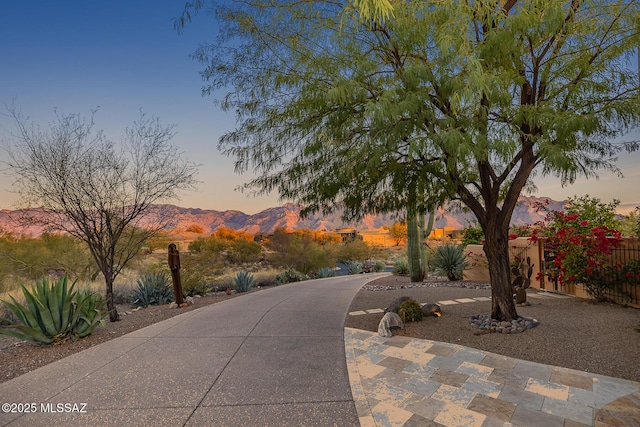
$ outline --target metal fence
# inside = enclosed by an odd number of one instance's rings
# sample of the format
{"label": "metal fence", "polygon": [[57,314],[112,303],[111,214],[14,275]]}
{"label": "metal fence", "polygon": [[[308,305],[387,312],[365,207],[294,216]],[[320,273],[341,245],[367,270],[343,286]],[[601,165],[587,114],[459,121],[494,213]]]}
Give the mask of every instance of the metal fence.
{"label": "metal fence", "polygon": [[[605,265],[595,273],[603,285],[606,285],[607,290],[605,296],[610,300],[620,304],[624,304],[636,306],[640,306],[640,244],[637,238],[625,238],[618,247],[612,249],[606,260]],[[546,287],[551,290],[555,290],[570,293],[575,293],[574,286],[558,284],[557,280],[550,280],[546,277]],[[544,270],[544,265],[553,261],[553,257],[549,258],[545,250],[543,258],[544,258],[540,269]],[[545,288],[545,282],[543,282],[541,287]]]}
{"label": "metal fence", "polygon": [[601,272],[601,276],[608,287],[607,297],[616,302],[623,304],[640,305],[640,245],[637,239],[625,239],[619,247],[613,249],[608,261],[608,266]]}

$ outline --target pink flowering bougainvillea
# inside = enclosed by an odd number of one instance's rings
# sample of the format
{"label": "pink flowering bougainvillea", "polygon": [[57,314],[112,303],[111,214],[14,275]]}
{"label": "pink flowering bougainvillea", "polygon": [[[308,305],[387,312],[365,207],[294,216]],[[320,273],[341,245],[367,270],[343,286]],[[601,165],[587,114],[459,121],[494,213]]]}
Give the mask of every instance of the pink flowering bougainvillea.
{"label": "pink flowering bougainvillea", "polygon": [[612,249],[618,246],[622,239],[621,232],[605,225],[597,225],[575,213],[568,213],[557,211],[550,211],[542,224],[532,232],[531,240],[535,242],[543,238],[545,249],[550,256],[545,270],[543,274],[551,280],[557,279],[561,284],[583,284],[588,294],[596,300],[604,300],[608,290],[612,285],[610,277],[619,277],[619,273],[627,266],[611,265],[610,258]]}

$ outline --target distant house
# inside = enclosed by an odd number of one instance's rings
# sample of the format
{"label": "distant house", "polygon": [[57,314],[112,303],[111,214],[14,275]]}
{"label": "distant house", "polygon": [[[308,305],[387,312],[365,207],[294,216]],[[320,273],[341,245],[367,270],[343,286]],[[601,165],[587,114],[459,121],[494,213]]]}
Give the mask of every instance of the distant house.
{"label": "distant house", "polygon": [[353,240],[357,239],[362,240],[362,237],[358,231],[354,228],[340,228],[342,229],[337,229],[333,231],[341,237],[343,243],[346,243]]}

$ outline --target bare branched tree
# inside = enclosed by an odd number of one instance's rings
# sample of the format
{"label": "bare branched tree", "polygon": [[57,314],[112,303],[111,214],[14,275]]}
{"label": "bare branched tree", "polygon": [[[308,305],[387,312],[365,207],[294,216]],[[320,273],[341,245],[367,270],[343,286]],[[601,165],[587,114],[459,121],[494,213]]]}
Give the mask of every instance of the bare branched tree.
{"label": "bare branched tree", "polygon": [[15,178],[14,189],[21,195],[21,204],[43,209],[47,214],[34,216],[32,220],[43,223],[52,229],[66,232],[86,243],[105,280],[107,305],[111,322],[119,320],[113,297],[113,285],[116,278],[130,260],[137,254],[144,242],[169,225],[171,213],[159,208],[155,204],[177,198],[179,191],[194,188],[197,165],[186,160],[178,148],[170,143],[174,135],[174,126],[162,126],[158,119],[141,114],[139,120],[127,129],[121,143],[116,144],[106,138],[102,131],[94,131],[94,111],[88,119],[74,114],[67,115],[56,113],[56,119],[43,129],[11,106],[8,110],[15,123],[17,129],[5,143],[8,159],[5,163],[8,170]]}

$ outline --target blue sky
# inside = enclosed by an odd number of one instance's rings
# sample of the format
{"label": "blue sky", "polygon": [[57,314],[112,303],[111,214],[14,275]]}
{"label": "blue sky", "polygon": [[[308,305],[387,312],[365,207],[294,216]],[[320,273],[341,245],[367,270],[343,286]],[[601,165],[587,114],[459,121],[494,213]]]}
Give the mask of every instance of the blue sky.
{"label": "blue sky", "polygon": [[[184,193],[177,205],[219,210],[233,209],[251,213],[278,205],[277,195],[255,198],[233,190],[250,177],[236,175],[233,170],[233,160],[222,155],[216,149],[218,138],[235,126],[235,118],[214,106],[214,97],[201,97],[201,65],[188,57],[201,44],[212,40],[215,32],[213,21],[202,13],[179,35],[173,29],[171,19],[181,14],[184,0],[66,0],[50,1],[38,0],[33,1],[1,1],[0,8],[3,23],[0,27],[0,105],[13,103],[37,123],[45,124],[54,117],[54,108],[64,113],[79,113],[87,116],[92,109],[99,108],[95,124],[114,140],[119,140],[125,127],[138,117],[139,110],[158,117],[165,124],[176,124],[177,135],[172,142],[183,150],[188,158],[202,165],[198,178],[201,182],[196,192]],[[575,195],[590,194],[608,202],[616,198],[629,205],[640,204],[640,153],[622,156],[619,165],[625,175],[624,180],[604,173],[599,181],[581,181],[568,188],[561,188],[555,179],[539,180],[537,196],[547,196],[559,200]],[[15,209],[17,198],[11,191],[11,178],[0,174],[0,209]],[[0,115],[0,138],[6,139],[13,125],[7,117]]]}

